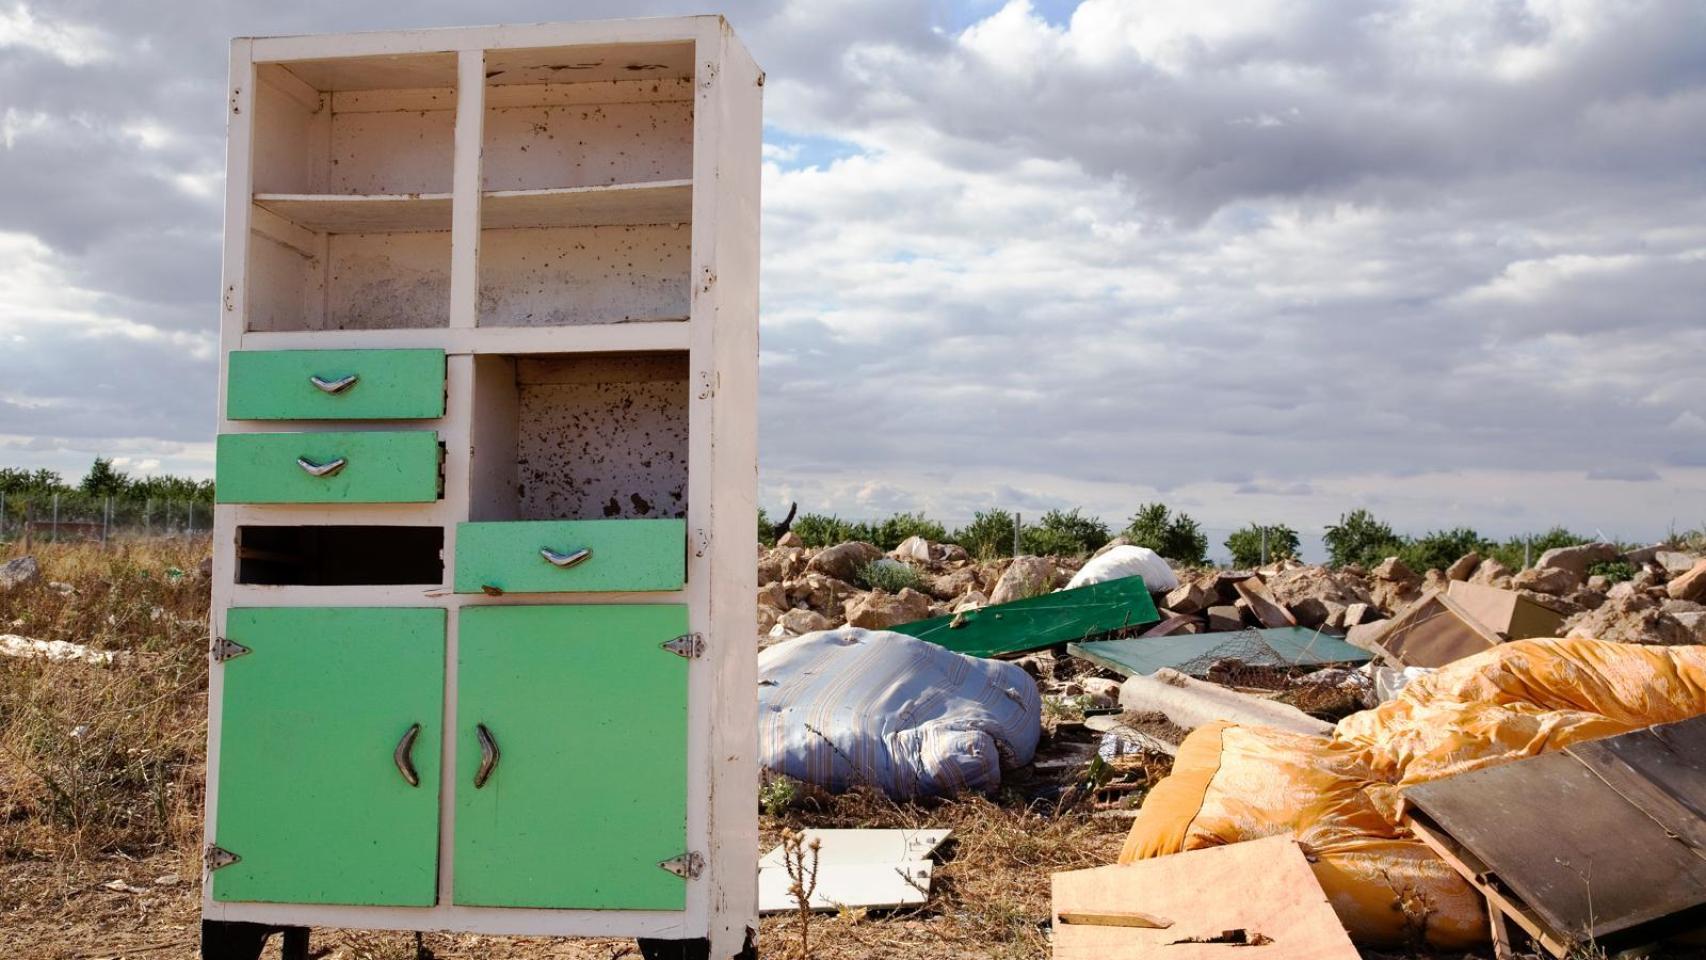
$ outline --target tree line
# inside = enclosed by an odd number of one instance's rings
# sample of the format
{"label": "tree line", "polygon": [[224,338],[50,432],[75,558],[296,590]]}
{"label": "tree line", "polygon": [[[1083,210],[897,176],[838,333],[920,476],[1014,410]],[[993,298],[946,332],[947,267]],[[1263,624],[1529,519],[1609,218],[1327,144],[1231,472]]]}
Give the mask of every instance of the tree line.
{"label": "tree line", "polygon": [[[1207,566],[1210,539],[1197,520],[1160,502],[1141,505],[1118,532],[1102,519],[1084,514],[1080,508],[1050,510],[1038,520],[1020,525],[1017,516],[1000,508],[977,512],[970,523],[952,530],[921,512],[900,513],[877,521],[848,521],[831,514],[803,513],[787,527],[808,546],[821,547],[858,539],[890,551],[915,534],[933,542],[956,542],[979,559],[1013,556],[1016,530],[1020,554],[1082,556],[1100,549],[1118,535],[1135,545],[1147,547],[1180,565]],[[1433,568],[1444,569],[1466,553],[1477,552],[1518,570],[1547,549],[1592,540],[1557,526],[1544,532],[1495,540],[1464,526],[1416,536],[1401,535],[1366,509],[1356,509],[1325,528],[1322,538],[1330,565],[1370,567],[1394,555],[1417,573]],[[1286,524],[1246,524],[1222,541],[1234,567],[1247,567],[1299,556],[1299,532]],[[761,507],[758,513],[759,541],[773,545],[777,527]]]}
{"label": "tree line", "polygon": [[11,501],[52,498],[56,494],[64,498],[75,498],[185,501],[211,504],[214,498],[214,481],[167,475],[131,476],[115,468],[111,459],[97,457],[86,475],[76,484],[68,483],[58,472],[46,469],[0,468],[0,491]]}

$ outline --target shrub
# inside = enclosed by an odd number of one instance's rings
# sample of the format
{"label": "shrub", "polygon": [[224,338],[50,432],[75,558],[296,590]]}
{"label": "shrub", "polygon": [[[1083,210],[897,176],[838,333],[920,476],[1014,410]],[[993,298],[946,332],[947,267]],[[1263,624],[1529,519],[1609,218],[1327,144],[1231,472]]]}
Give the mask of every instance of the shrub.
{"label": "shrub", "polygon": [[1612,583],[1622,582],[1632,579],[1637,571],[1633,565],[1624,560],[1614,560],[1595,564],[1588,569],[1589,576],[1602,576]]}
{"label": "shrub", "polygon": [[922,512],[910,513],[898,513],[884,520],[854,524],[851,529],[853,539],[863,540],[874,544],[886,551],[895,549],[902,542],[912,536],[919,536],[929,541],[939,543],[947,540],[947,532],[941,523],[928,519]]}
{"label": "shrub", "polygon": [[1360,508],[1342,516],[1338,524],[1327,526],[1323,540],[1332,566],[1344,566],[1350,564],[1369,566],[1377,564],[1387,557],[1397,555],[1405,543],[1387,524],[1376,519],[1368,510]]}
{"label": "shrub", "polygon": [[1223,544],[1230,553],[1234,567],[1255,567],[1263,562],[1264,531],[1266,536],[1266,558],[1270,561],[1297,557],[1300,549],[1299,537],[1296,531],[1284,524],[1260,525],[1252,523],[1230,535]]}
{"label": "shrub", "polygon": [[1182,565],[1203,565],[1207,563],[1207,538],[1197,521],[1182,512],[1174,514],[1162,503],[1141,505],[1122,534],[1135,545],[1149,548],[1166,558]]}
{"label": "shrub", "polygon": [[1539,534],[1526,534],[1513,537],[1495,546],[1490,546],[1489,552],[1493,557],[1511,569],[1522,569],[1525,565],[1525,554],[1530,563],[1537,560],[1546,550],[1590,542],[1590,538],[1573,533],[1560,526],[1555,526]]}
{"label": "shrub", "polygon": [[800,537],[804,545],[811,547],[825,547],[855,539],[853,526],[833,515],[809,513],[797,517],[790,530]]}
{"label": "shrub", "polygon": [[1070,511],[1049,510],[1036,525],[1024,527],[1020,535],[1022,549],[1027,553],[1039,555],[1082,556],[1093,552],[1106,544],[1111,539],[1108,525],[1096,517],[1082,516],[1078,507]]}
{"label": "shrub", "polygon": [[1468,553],[1490,549],[1493,545],[1474,530],[1466,527],[1460,527],[1451,530],[1433,531],[1419,538],[1412,539],[1399,550],[1398,555],[1409,568],[1418,573],[1431,569],[1443,570]]}
{"label": "shrub", "polygon": [[766,510],[762,507],[757,507],[757,538],[759,543],[767,547],[775,545],[776,537],[773,523],[768,517]]}
{"label": "shrub", "polygon": [[910,565],[890,559],[885,558],[861,566],[856,572],[856,580],[860,585],[869,589],[879,589],[889,593],[897,593],[906,588],[917,588],[920,583],[920,573]]}
{"label": "shrub", "polygon": [[953,532],[951,539],[963,547],[971,554],[982,559],[991,559],[1010,556],[1014,539],[1015,521],[1013,515],[1003,510],[977,511],[971,524]]}

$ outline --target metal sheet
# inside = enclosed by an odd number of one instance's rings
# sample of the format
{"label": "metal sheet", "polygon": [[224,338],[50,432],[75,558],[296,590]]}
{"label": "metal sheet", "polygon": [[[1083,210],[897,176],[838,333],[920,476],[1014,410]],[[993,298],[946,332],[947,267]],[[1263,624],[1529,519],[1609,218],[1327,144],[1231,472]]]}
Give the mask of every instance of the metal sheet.
{"label": "metal sheet", "polygon": [[940,617],[897,626],[891,630],[937,644],[955,652],[984,657],[1025,652],[1145,626],[1161,619],[1142,577],[1130,577],[991,606],[957,615]]}

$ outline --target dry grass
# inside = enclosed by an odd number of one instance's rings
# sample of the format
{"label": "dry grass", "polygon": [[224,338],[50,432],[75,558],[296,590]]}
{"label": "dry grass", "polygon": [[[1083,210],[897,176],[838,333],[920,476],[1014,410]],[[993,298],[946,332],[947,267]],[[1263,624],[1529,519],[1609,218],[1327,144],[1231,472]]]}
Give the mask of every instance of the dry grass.
{"label": "dry grass", "polygon": [[127,653],[125,662],[107,667],[9,658],[0,662],[0,861],[86,859],[112,854],[142,857],[193,846],[198,832],[204,739],[207,584],[195,575],[208,543],[160,540],[118,545],[104,552],[96,545],[45,545],[34,551],[45,576],[37,584],[0,594],[0,631],[43,640],[60,640]]}

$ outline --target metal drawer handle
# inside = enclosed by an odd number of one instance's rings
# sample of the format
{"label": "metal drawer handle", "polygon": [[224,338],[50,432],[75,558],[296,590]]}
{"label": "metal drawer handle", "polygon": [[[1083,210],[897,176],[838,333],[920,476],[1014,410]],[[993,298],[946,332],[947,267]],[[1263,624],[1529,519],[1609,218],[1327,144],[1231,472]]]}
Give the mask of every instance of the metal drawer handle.
{"label": "metal drawer handle", "polygon": [[541,548],[540,555],[547,561],[558,568],[568,568],[578,565],[591,557],[592,553],[591,548],[583,548],[564,553],[560,553],[549,548]]}
{"label": "metal drawer handle", "polygon": [[313,386],[326,393],[335,395],[343,392],[357,383],[359,378],[357,374],[352,374],[333,380],[328,380],[316,375],[311,375],[309,379]]}
{"label": "metal drawer handle", "polygon": [[311,476],[321,478],[333,476],[343,469],[347,464],[347,458],[338,458],[322,464],[317,464],[305,458],[298,457],[297,463],[301,469]]}
{"label": "metal drawer handle", "polygon": [[484,724],[476,724],[476,733],[481,752],[481,760],[473,781],[474,788],[479,789],[485,785],[500,758],[501,754],[495,741],[490,732]]}
{"label": "metal drawer handle", "polygon": [[421,728],[420,723],[415,723],[405,733],[394,750],[393,759],[395,765],[405,782],[412,787],[419,787],[419,778],[412,762],[412,750]]}

